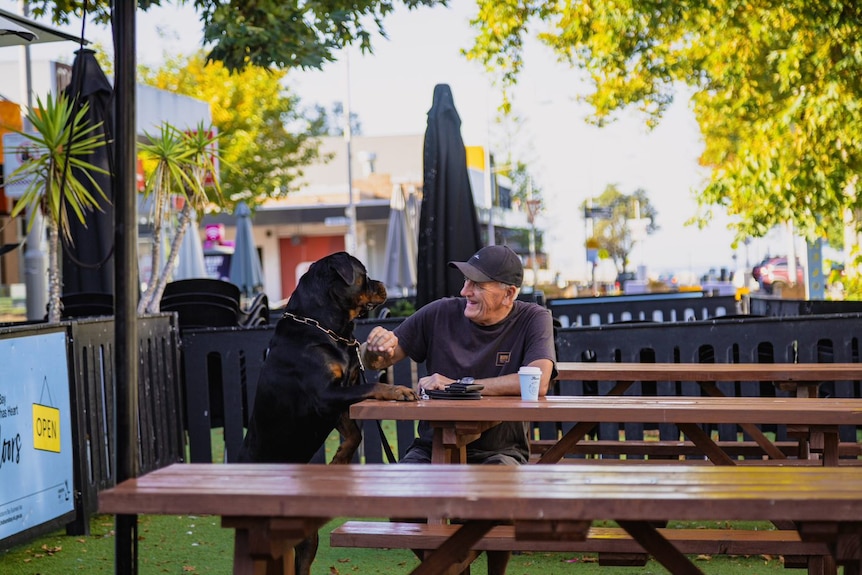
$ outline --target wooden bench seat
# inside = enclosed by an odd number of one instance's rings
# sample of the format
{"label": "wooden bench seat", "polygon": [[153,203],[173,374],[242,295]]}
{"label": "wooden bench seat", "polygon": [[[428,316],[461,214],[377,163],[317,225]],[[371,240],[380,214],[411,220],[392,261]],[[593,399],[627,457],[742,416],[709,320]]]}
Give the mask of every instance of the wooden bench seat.
{"label": "wooden bench seat", "polygon": [[[771,530],[660,528],[659,532],[685,555],[784,555],[786,566],[807,567],[807,557],[814,557],[818,561],[829,554],[824,543],[803,542],[795,530]],[[591,527],[585,541],[516,540],[513,525],[500,525],[493,528],[472,548],[477,551],[577,552],[598,554],[600,566],[632,566],[646,564],[647,555],[643,548],[622,529],[614,527]],[[330,543],[333,547],[396,548],[429,550],[438,548],[459,527],[455,525],[376,521],[348,521],[331,531]]]}
{"label": "wooden bench seat", "polygon": [[[580,455],[629,455],[659,457],[703,456],[702,450],[690,441],[654,440],[600,440],[584,440],[571,448],[570,453]],[[736,456],[763,458],[763,448],[753,441],[716,441],[717,445],[730,456]],[[838,446],[838,455],[842,458],[857,458],[862,456],[862,443],[841,442]],[[537,457],[552,447],[559,440],[542,439],[531,441],[531,454]],[[799,441],[774,441],[775,446],[789,457],[798,456]]]}

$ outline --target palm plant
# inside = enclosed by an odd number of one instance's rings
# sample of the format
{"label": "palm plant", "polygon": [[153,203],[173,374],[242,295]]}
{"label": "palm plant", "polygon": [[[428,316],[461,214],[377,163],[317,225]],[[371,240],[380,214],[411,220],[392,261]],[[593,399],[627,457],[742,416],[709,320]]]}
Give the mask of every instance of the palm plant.
{"label": "palm plant", "polygon": [[[164,121],[157,135],[146,134],[147,142],[139,146],[140,155],[145,163],[153,167],[144,193],[152,198],[152,235],[151,267],[152,273],[138,306],[138,314],[155,313],[159,311],[161,297],[175,264],[181,243],[192,217],[192,210],[202,211],[210,199],[219,200],[221,192],[217,179],[216,146],[219,136],[201,124],[194,131],[183,131]],[[182,205],[166,262],[161,266],[161,238],[170,218],[174,215],[172,201],[174,197],[182,198]],[[214,192],[212,198],[208,197],[205,183],[208,175],[212,176]]]}
{"label": "palm plant", "polygon": [[105,170],[82,159],[106,143],[100,129],[101,123],[91,124],[87,117],[88,103],[78,106],[62,92],[55,100],[49,92],[44,103],[37,96],[37,108],[28,110],[26,116],[34,132],[15,131],[29,140],[28,159],[8,177],[8,182],[29,181],[26,189],[11,211],[11,216],[16,217],[29,207],[30,214],[27,229],[32,229],[37,214],[41,213],[46,223],[48,242],[48,322],[57,323],[61,317],[61,286],[60,233],[71,243],[70,212],[86,227],[86,212],[100,209],[99,200],[109,201],[94,177],[94,173],[108,174]]}

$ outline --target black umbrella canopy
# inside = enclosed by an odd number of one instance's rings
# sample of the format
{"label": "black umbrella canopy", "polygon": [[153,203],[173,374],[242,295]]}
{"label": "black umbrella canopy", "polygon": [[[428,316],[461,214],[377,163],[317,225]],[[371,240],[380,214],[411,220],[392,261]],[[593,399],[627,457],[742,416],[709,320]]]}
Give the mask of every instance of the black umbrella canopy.
{"label": "black umbrella canopy", "polygon": [[[87,49],[77,50],[69,86],[63,91],[71,99],[76,99],[79,107],[89,103],[88,113],[89,125],[102,124],[94,134],[100,134],[108,143],[94,151],[85,160],[106,170],[108,174],[93,173],[93,177],[111,202],[107,202],[93,191],[102,211],[86,212],[86,227],[76,217],[70,217],[71,242],[63,242],[63,293],[97,292],[102,293],[114,293],[114,262],[113,258],[114,232],[113,193],[111,180],[113,144],[111,135],[113,131],[113,101],[112,86],[97,62],[94,51]],[[89,187],[89,179],[78,173],[79,180]]]}
{"label": "black umbrella canopy", "polygon": [[450,86],[438,83],[434,90],[432,105],[429,110],[424,145],[424,163],[423,196],[420,213],[418,249],[417,307],[443,297],[458,295],[463,284],[463,277],[459,271],[448,266],[448,261],[465,261],[482,247],[480,230],[467,168],[466,153],[460,130],[461,120],[456,110]]}

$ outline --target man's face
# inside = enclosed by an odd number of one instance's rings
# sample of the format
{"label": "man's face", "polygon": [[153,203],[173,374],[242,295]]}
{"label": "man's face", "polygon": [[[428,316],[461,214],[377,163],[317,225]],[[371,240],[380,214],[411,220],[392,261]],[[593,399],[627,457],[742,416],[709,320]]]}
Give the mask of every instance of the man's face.
{"label": "man's face", "polygon": [[466,298],[467,302],[464,314],[470,320],[480,325],[493,325],[503,320],[508,314],[512,306],[515,288],[495,281],[487,282],[474,282],[466,277],[460,295]]}

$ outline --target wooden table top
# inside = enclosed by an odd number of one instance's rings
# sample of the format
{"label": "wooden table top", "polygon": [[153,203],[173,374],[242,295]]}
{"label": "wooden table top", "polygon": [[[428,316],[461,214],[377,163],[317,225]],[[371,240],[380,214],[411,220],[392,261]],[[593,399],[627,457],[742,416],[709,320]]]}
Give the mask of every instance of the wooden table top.
{"label": "wooden table top", "polygon": [[663,363],[559,362],[557,366],[559,380],[612,381],[622,380],[641,381],[769,381],[796,382],[862,380],[862,363],[777,363],[773,364],[759,363]]}
{"label": "wooden table top", "polygon": [[510,396],[489,396],[476,400],[423,400],[412,402],[365,400],[350,407],[350,416],[354,419],[424,420],[434,422],[468,421],[476,422],[523,421],[538,422],[579,421],[629,423],[733,423],[823,425],[862,424],[862,399],[811,398],[734,397],[576,396],[549,396],[533,402]]}
{"label": "wooden table top", "polygon": [[598,519],[654,520],[755,520],[858,521],[862,514],[862,468],[677,466],[673,465],[557,466],[403,465],[186,464],[174,464],[99,493],[99,512],[117,514],[206,514],[240,517],[410,517],[436,515],[452,518],[509,520]]}

